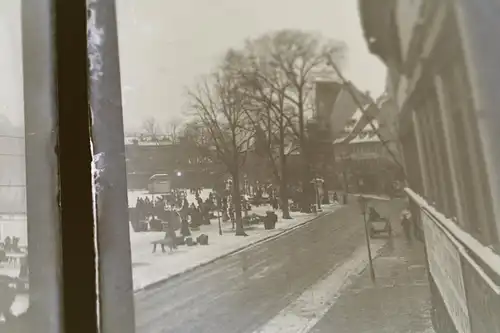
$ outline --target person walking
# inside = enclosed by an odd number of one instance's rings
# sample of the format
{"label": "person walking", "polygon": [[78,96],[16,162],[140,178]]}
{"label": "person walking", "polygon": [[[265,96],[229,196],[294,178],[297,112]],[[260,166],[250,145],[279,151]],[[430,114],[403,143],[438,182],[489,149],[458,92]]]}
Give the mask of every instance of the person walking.
{"label": "person walking", "polygon": [[181,226],[181,235],[185,238],[191,236],[191,232],[189,226],[189,224],[187,216],[183,218],[182,217]]}
{"label": "person walking", "polygon": [[273,195],[271,198],[271,204],[272,208],[274,211],[278,210],[278,200],[276,196],[277,195]]}
{"label": "person walking", "polygon": [[8,322],[16,317],[12,313],[11,309],[16,297],[16,290],[9,285],[14,284],[15,280],[8,276],[2,275],[0,278],[0,315],[3,315],[5,322]]}
{"label": "person walking", "polygon": [[[174,225],[176,222],[175,223],[173,219],[169,221],[168,222],[166,227],[167,229],[165,235],[165,239],[171,251],[174,249],[177,249],[177,236],[176,234]],[[162,250],[165,251],[163,244],[162,246]]]}
{"label": "person walking", "polygon": [[412,242],[411,227],[411,221],[409,212],[406,210],[405,210],[402,215],[401,222],[402,228],[407,242],[410,243]]}

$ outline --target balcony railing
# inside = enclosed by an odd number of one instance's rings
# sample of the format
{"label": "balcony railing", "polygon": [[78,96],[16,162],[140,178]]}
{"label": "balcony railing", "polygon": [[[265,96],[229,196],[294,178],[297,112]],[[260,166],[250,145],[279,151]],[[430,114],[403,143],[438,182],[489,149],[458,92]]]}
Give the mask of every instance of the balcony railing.
{"label": "balcony railing", "polygon": [[491,311],[500,307],[500,256],[491,247],[482,244],[459,226],[451,219],[445,216],[412,190],[407,188],[405,190],[411,200],[420,207],[420,217],[423,225],[425,242],[430,275],[439,290],[449,316],[455,325],[455,329],[459,332],[471,332],[475,333],[500,332],[500,317]]}

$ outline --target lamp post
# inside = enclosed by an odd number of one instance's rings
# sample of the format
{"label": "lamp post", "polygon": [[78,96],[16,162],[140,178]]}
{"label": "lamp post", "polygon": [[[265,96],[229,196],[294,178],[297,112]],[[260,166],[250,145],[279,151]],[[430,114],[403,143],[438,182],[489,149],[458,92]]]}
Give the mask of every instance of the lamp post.
{"label": "lamp post", "polygon": [[219,235],[222,236],[221,219],[222,203],[222,199],[220,195],[218,193],[217,198],[217,213],[218,221]]}
{"label": "lamp post", "polygon": [[249,189],[249,182],[247,176],[245,176],[244,183],[244,192],[247,196],[248,195],[250,194]]}
{"label": "lamp post", "polygon": [[320,211],[321,209],[321,203],[319,191],[320,186],[324,183],[324,180],[320,178],[317,177],[312,180],[311,183],[314,184],[315,188],[316,200],[317,210]]}
{"label": "lamp post", "polygon": [[360,207],[363,217],[365,229],[365,234],[367,247],[368,257],[369,263],[370,275],[372,282],[375,282],[375,274],[373,264],[371,249],[370,242],[369,230],[368,226],[368,222],[366,218],[367,200],[366,198],[361,195],[358,200],[360,205]]}

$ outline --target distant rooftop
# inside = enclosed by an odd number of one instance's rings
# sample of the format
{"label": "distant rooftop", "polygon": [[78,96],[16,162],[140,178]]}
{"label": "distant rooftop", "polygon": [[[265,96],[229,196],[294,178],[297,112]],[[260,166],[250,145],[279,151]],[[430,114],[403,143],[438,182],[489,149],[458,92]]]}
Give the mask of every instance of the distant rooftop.
{"label": "distant rooftop", "polygon": [[158,146],[171,145],[172,143],[168,138],[167,136],[163,135],[158,135],[154,137],[150,135],[141,135],[137,136],[126,136],[125,139],[125,145],[134,145],[134,144],[142,146]]}
{"label": "distant rooftop", "polygon": [[[353,143],[376,142],[380,140],[370,123],[367,124],[356,136],[352,136],[352,133],[355,129],[363,117],[364,111],[358,108],[350,119],[346,123],[344,127],[343,135],[339,138],[334,141],[334,143]],[[376,119],[372,119],[372,123],[376,130],[380,129],[379,128],[379,123]],[[369,105],[365,105],[363,109],[366,110]]]}

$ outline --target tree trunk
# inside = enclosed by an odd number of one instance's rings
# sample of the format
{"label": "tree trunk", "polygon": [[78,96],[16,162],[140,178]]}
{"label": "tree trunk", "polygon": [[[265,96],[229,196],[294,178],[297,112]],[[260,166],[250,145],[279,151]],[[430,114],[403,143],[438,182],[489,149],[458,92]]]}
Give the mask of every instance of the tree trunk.
{"label": "tree trunk", "polygon": [[232,191],[234,211],[235,211],[236,228],[235,235],[238,236],[247,236],[244,230],[243,225],[242,218],[241,195],[240,187],[239,172],[237,165],[235,171],[232,175],[233,179],[233,187]]}
{"label": "tree trunk", "polygon": [[[311,212],[310,206],[311,200],[310,180],[311,181],[309,173],[310,173],[306,138],[305,122],[304,115],[304,110],[302,102],[300,102],[298,111],[299,115],[299,129],[300,151],[303,164],[302,177],[302,186],[301,211],[307,213]],[[302,96],[299,96],[299,100],[302,101]]]}
{"label": "tree trunk", "polygon": [[280,147],[279,145],[281,177],[279,178],[280,184],[279,183],[280,189],[280,196],[282,213],[283,219],[291,219],[289,208],[288,183],[287,168],[285,150],[285,132],[283,115],[281,115],[280,122]]}
{"label": "tree trunk", "polygon": [[325,180],[323,184],[323,190],[324,194],[322,204],[328,205],[329,203],[330,205],[329,190],[329,185],[327,181]]}
{"label": "tree trunk", "polygon": [[302,207],[301,211],[306,213],[310,213],[312,211],[311,210],[310,206],[313,201],[314,197],[314,189],[310,182],[311,182],[310,172],[308,162],[304,161],[303,169],[302,186],[302,199],[301,201]]}
{"label": "tree trunk", "polygon": [[281,178],[280,189],[280,196],[282,213],[283,219],[291,219],[290,213],[289,210],[289,201],[287,184],[286,177],[285,178],[283,174]]}

